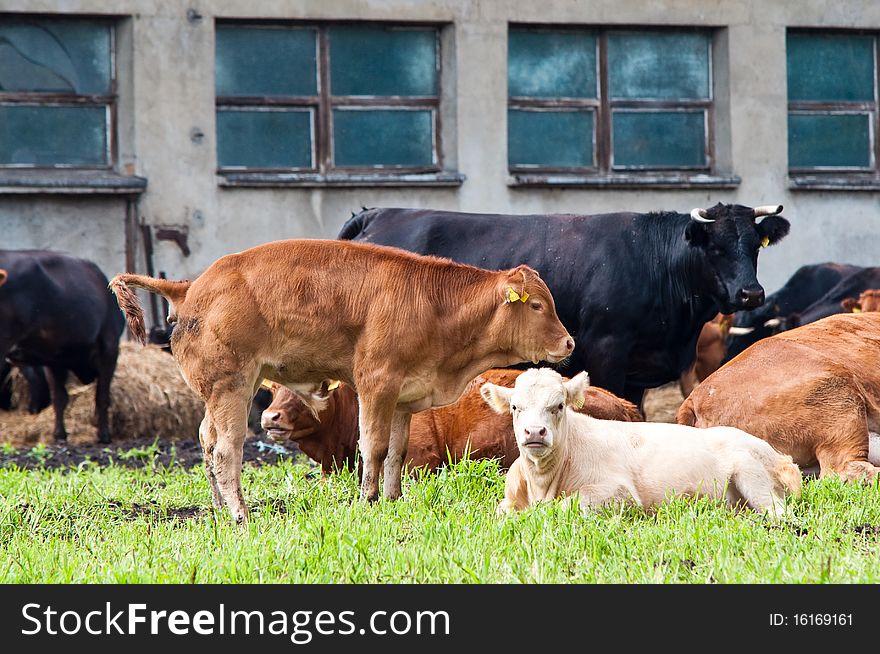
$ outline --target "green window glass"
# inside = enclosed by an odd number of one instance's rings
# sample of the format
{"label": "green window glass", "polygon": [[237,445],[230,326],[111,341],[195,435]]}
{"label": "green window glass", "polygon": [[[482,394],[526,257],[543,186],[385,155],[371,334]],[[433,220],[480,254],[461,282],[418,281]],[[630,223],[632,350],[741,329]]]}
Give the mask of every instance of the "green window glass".
{"label": "green window glass", "polygon": [[330,87],[334,96],[437,96],[437,32],[433,29],[400,29],[381,27],[347,27],[333,27],[328,30],[330,47]]}
{"label": "green window glass", "polygon": [[[712,156],[708,134],[713,112],[711,61],[712,33],[705,30],[561,30],[511,27],[508,39],[508,163],[510,168],[557,172],[587,168],[599,175],[612,175],[615,171],[665,169],[708,170]],[[607,89],[607,97],[601,99],[599,89]],[[607,62],[597,73],[597,61]]]}
{"label": "green window glass", "polygon": [[0,108],[0,166],[35,167],[107,167],[110,163],[109,141],[111,110],[114,103],[113,44],[113,28],[109,22],[96,20],[25,18],[0,16],[0,91],[6,95]]}
{"label": "green window glass", "polygon": [[320,172],[358,168],[386,168],[423,171],[439,169],[436,128],[439,105],[439,31],[435,28],[386,25],[367,23],[356,25],[239,25],[227,23],[218,25],[215,76],[217,100],[217,156],[220,169],[290,170]]}
{"label": "green window glass", "polygon": [[873,155],[877,122],[876,58],[877,42],[875,35],[839,32],[791,31],[787,34],[786,49],[788,91],[788,146],[789,168],[795,170],[841,170],[866,171],[876,167]]}
{"label": "green window glass", "polygon": [[619,33],[611,32],[608,37],[608,59],[609,95],[613,98],[655,99],[705,99],[710,97],[709,53],[710,41],[708,34],[697,32],[665,32]]}
{"label": "green window glass", "polygon": [[218,96],[309,96],[317,94],[317,34],[315,29],[284,29],[253,27],[230,27],[218,26],[216,34],[215,72],[216,80],[216,92]]}
{"label": "green window glass", "polygon": [[596,36],[593,32],[570,31],[547,32],[511,29],[508,44],[508,92],[511,97],[547,97],[597,98],[598,94],[596,59],[597,55]]}
{"label": "green window glass", "polygon": [[705,116],[703,112],[635,111],[613,111],[613,142],[614,168],[701,168],[706,166],[705,139]]}
{"label": "green window glass", "polygon": [[312,113],[307,110],[217,110],[217,131],[224,137],[218,140],[218,162],[221,167],[238,168],[311,168],[313,164],[312,158]]}
{"label": "green window glass", "polygon": [[65,165],[76,166],[101,166],[107,162],[107,110],[103,107],[75,106],[51,106],[1,105],[0,110],[0,165],[49,166]]}
{"label": "green window glass", "polygon": [[559,167],[593,167],[593,147],[594,115],[592,111],[531,111],[510,109],[508,113],[508,157],[510,166]]}
{"label": "green window glass", "polygon": [[431,111],[389,110],[333,110],[335,151],[335,165],[346,167],[377,166],[423,167],[433,165],[433,149],[432,134],[433,119]]}
{"label": "green window glass", "polygon": [[832,167],[866,168],[871,166],[870,138],[870,114],[826,115],[790,114],[788,119],[789,139],[788,155],[790,168]]}
{"label": "green window glass", "polygon": [[822,101],[873,101],[875,81],[874,66],[874,37],[861,35],[791,33],[787,38],[787,71],[789,100]]}

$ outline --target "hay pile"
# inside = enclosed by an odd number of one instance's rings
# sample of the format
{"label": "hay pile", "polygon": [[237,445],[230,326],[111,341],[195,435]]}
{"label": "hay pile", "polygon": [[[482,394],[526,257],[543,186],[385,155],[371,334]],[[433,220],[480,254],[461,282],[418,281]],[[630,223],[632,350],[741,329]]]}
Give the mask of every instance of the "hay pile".
{"label": "hay pile", "polygon": [[[113,440],[138,437],[197,439],[199,425],[204,413],[204,404],[186,385],[173,358],[156,346],[142,346],[124,342],[121,347],[116,370],[111,387],[110,428]],[[0,441],[10,442],[16,446],[36,443],[40,441],[51,443],[54,424],[54,411],[51,406],[35,416],[22,411],[28,402],[19,400],[18,410],[10,412],[0,411]],[[65,425],[72,443],[95,442],[94,396],[95,384],[80,386],[71,373],[68,385],[69,401],[65,416]],[[23,391],[18,390],[17,400]]]}
{"label": "hay pile", "polygon": [[643,409],[648,422],[660,422],[675,423],[675,416],[684,399],[678,382],[673,382],[660,387],[646,391],[643,401]]}

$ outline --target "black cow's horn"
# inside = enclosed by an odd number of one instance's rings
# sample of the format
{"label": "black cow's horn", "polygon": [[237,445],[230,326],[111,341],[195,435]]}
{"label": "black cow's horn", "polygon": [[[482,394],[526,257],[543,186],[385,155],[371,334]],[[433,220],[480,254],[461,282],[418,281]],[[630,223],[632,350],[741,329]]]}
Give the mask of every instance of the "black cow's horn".
{"label": "black cow's horn", "polygon": [[753,208],[753,213],[755,218],[771,215],[776,215],[782,212],[784,206],[780,205],[764,205]]}
{"label": "black cow's horn", "polygon": [[691,218],[695,221],[703,223],[711,223],[716,220],[707,218],[707,213],[705,209],[698,208],[694,208],[690,213]]}

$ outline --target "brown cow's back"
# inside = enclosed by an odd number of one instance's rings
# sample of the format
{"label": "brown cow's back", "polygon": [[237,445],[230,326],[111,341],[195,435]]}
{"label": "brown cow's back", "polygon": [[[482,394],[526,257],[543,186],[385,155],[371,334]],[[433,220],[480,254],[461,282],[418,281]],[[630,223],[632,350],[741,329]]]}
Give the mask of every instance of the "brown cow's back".
{"label": "brown cow's back", "polygon": [[684,402],[677,416],[678,423],[704,427],[723,425],[734,426],[764,439],[781,452],[790,454],[799,466],[808,467],[820,463],[823,475],[835,471],[851,479],[872,471],[850,462],[867,461],[869,432],[880,430],[880,371],[876,364],[880,359],[880,313],[839,314],[757,342],[705,380]]}

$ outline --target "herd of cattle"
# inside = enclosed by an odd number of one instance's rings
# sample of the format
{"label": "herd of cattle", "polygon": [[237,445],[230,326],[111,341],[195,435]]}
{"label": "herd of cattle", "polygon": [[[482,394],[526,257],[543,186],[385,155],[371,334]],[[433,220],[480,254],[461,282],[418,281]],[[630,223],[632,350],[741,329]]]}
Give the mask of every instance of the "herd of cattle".
{"label": "herd of cattle", "polygon": [[[829,263],[805,266],[766,300],[756,275],[759,250],[784,238],[791,227],[778,206],[719,205],[680,213],[506,216],[405,209],[365,209],[346,222],[336,240],[280,240],[220,258],[194,281],[173,281],[123,273],[108,281],[93,263],[50,251],[0,251],[0,347],[5,377],[11,365],[20,367],[31,385],[32,411],[51,400],[56,414],[55,439],[64,439],[65,380],[70,370],[85,384],[95,380],[98,440],[108,442],[108,390],[125,321],[135,339],[145,342],[147,333],[135,286],[168,299],[172,352],[188,385],[207,405],[199,433],[214,504],[227,507],[238,522],[248,517],[239,479],[250,404],[261,385],[272,390],[272,404],[262,413],[262,426],[273,439],[292,440],[327,473],[341,465],[360,465],[362,500],[377,500],[381,474],[384,498],[399,498],[403,467],[431,469],[466,456],[498,459],[507,473],[506,495],[498,510],[520,509],[545,499],[574,495],[584,508],[624,499],[650,508],[671,493],[719,497],[779,516],[787,493],[798,493],[802,470],[872,480],[880,470],[880,375],[875,366],[880,348],[880,269]],[[678,380],[687,397],[674,424],[644,423],[640,409],[644,390]],[[558,371],[531,368],[545,360]]]}

